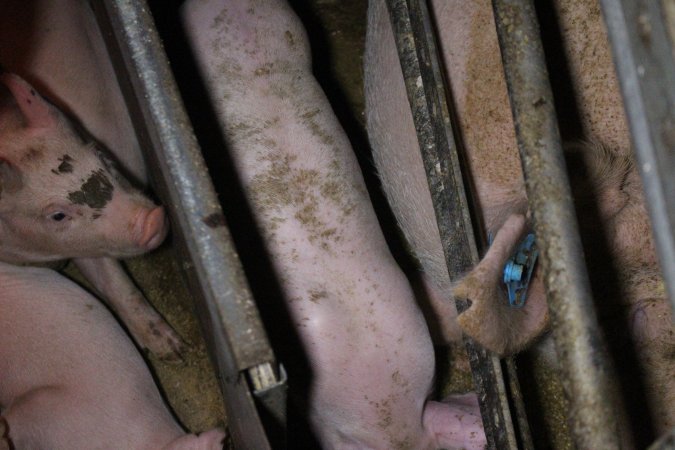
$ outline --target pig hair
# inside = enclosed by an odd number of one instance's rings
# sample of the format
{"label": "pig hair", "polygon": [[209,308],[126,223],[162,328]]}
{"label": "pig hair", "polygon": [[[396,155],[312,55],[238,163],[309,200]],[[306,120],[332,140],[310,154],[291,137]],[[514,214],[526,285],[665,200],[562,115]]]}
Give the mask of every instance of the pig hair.
{"label": "pig hair", "polygon": [[[631,156],[622,153],[599,141],[592,140],[588,141],[577,141],[564,144],[564,149],[567,154],[573,156],[580,156],[584,163],[587,172],[584,180],[591,184],[593,189],[600,191],[619,186],[623,186],[629,173],[633,169],[634,165]],[[581,189],[579,193],[582,197],[588,195],[592,191],[588,189]]]}

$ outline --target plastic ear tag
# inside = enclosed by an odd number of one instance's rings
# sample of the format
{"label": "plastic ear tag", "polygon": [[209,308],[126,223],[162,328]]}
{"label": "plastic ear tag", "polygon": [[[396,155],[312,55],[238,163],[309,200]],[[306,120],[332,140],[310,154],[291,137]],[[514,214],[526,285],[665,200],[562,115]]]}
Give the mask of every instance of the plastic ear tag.
{"label": "plastic ear tag", "polygon": [[527,296],[527,292],[532,275],[539,253],[537,248],[534,234],[530,233],[526,237],[518,246],[514,255],[507,262],[504,267],[503,274],[503,280],[507,287],[508,297],[510,306],[519,308],[524,305]]}

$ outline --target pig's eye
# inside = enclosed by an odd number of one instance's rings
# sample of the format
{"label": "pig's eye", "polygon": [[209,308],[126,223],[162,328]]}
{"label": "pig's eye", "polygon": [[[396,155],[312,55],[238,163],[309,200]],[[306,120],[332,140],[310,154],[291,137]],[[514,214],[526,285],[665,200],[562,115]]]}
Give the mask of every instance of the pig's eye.
{"label": "pig's eye", "polygon": [[61,203],[56,202],[51,204],[44,207],[43,212],[43,220],[49,221],[51,223],[55,224],[57,223],[62,224],[65,222],[69,222],[78,215],[82,215],[78,209],[70,207],[70,205],[66,205]]}

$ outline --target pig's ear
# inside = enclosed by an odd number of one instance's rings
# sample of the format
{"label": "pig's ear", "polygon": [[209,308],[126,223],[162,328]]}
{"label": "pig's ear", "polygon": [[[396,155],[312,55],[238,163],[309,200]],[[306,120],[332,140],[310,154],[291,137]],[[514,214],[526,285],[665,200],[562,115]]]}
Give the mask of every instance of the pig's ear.
{"label": "pig's ear", "polygon": [[16,192],[21,189],[22,183],[21,171],[4,159],[0,159],[0,200],[3,193],[11,193]]}
{"label": "pig's ear", "polygon": [[48,128],[56,125],[57,119],[54,108],[29,84],[20,77],[14,74],[5,73],[0,76],[0,81],[7,86],[14,98],[27,123],[28,128]]}

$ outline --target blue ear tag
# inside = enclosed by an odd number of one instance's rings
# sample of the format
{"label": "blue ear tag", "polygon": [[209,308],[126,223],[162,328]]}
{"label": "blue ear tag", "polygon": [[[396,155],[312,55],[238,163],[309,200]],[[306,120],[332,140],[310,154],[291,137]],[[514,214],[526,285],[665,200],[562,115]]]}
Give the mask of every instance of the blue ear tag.
{"label": "blue ear tag", "polygon": [[514,255],[506,262],[503,272],[503,280],[507,287],[509,303],[511,307],[521,308],[525,302],[530,281],[538,256],[538,250],[535,240],[535,235],[530,232],[526,237],[519,245]]}

